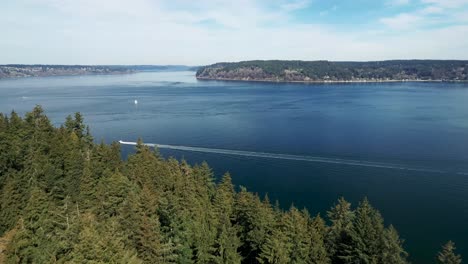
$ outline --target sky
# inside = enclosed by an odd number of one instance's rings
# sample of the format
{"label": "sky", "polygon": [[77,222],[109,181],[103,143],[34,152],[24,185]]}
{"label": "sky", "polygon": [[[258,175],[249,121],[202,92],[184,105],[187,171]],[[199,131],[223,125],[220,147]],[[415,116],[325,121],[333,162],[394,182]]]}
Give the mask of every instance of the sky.
{"label": "sky", "polygon": [[224,61],[237,61],[259,59],[358,61],[397,59],[468,59],[468,0],[237,0],[0,0],[0,64],[20,63],[27,64],[163,64],[203,65]]}

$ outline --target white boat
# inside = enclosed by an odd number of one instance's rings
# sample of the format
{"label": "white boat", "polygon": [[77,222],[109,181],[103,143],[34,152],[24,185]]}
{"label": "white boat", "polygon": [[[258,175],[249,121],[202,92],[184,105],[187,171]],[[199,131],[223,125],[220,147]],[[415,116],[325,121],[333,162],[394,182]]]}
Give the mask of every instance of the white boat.
{"label": "white boat", "polygon": [[138,103],[138,101],[136,100],[134,100],[134,104],[137,105]]}

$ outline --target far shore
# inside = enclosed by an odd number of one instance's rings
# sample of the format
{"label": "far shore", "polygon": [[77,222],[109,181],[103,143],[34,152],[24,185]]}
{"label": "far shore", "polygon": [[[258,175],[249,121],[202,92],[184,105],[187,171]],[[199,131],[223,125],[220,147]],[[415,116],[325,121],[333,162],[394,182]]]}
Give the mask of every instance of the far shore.
{"label": "far shore", "polygon": [[279,83],[294,83],[317,84],[325,84],[348,83],[386,83],[409,82],[438,82],[443,83],[441,82],[448,83],[467,83],[467,80],[434,80],[412,79],[396,80],[392,79],[384,80],[322,80],[300,81],[274,80],[263,79],[244,79],[222,78],[216,78],[202,77],[196,76],[197,80],[216,81],[231,81],[252,82],[256,82]]}

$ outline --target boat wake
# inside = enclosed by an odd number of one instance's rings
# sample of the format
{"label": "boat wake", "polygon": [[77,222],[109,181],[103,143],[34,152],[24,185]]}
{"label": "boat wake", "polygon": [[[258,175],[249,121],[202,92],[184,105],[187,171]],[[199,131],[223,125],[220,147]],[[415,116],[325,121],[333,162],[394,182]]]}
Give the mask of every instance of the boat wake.
{"label": "boat wake", "polygon": [[[400,164],[386,163],[358,160],[347,159],[331,158],[312,156],[296,155],[273,153],[236,150],[211,148],[196,147],[150,143],[144,143],[144,145],[161,149],[167,149],[185,151],[221,154],[248,157],[254,157],[270,159],[276,159],[300,161],[324,163],[339,164],[343,165],[356,166],[390,169],[412,171],[439,173],[447,173],[447,171],[433,169],[421,167],[411,167]],[[137,142],[128,142],[120,140],[119,143],[123,145],[137,145]],[[460,172],[457,174],[464,174],[466,173]]]}

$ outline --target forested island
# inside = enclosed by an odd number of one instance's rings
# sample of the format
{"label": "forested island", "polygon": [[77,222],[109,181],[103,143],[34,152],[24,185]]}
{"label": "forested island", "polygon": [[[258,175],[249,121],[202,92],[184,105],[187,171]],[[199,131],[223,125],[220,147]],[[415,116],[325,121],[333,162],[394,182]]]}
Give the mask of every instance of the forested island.
{"label": "forested island", "polygon": [[204,80],[224,80],[247,81],[288,82],[379,82],[404,81],[468,81],[468,61],[454,60],[396,60],[364,62],[343,62],[321,61],[293,61],[271,60],[257,60],[253,61],[248,61],[229,63],[219,63],[199,68],[196,74],[197,79]]}
{"label": "forested island", "polygon": [[40,77],[55,76],[91,75],[126,74],[145,71],[173,71],[196,70],[198,67],[193,67],[181,65],[35,65],[13,64],[9,64],[7,65],[0,65],[0,78]]}
{"label": "forested island", "polygon": [[[217,181],[207,163],[190,165],[183,160],[165,159],[157,151],[146,146],[139,140],[135,153],[122,161],[119,144],[96,144],[80,113],[67,117],[62,127],[54,127],[39,105],[23,117],[14,112],[8,115],[0,114],[0,263],[280,263],[372,263],[393,264],[408,263],[408,254],[404,248],[403,241],[394,227],[385,225],[383,217],[365,198],[355,207],[341,197],[323,216],[292,206],[287,210],[281,209],[277,203],[272,204],[267,196],[262,198],[257,194],[233,185],[230,174],[226,174]],[[455,245],[449,241],[438,254],[434,251],[434,263],[461,264],[461,257],[455,253]]]}

